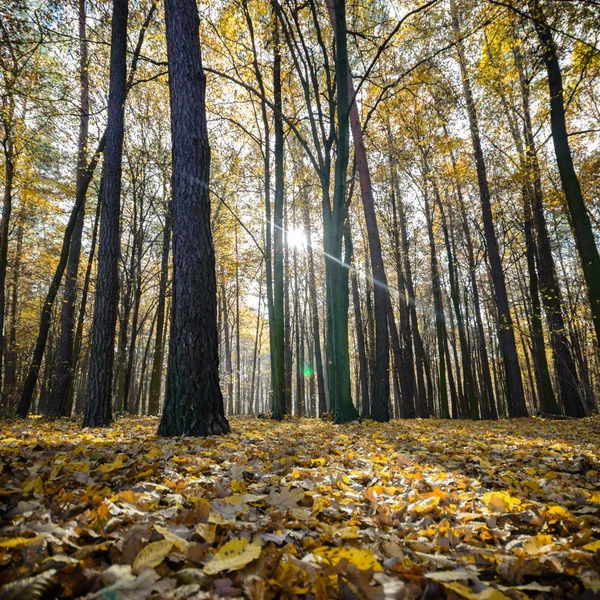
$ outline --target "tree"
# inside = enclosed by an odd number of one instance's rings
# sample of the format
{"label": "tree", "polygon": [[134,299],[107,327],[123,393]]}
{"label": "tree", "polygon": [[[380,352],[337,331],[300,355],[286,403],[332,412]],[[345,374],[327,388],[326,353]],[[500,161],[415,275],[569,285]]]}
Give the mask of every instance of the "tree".
{"label": "tree", "polygon": [[191,435],[202,436],[230,432],[229,424],[224,415],[223,399],[219,383],[218,336],[216,318],[216,284],[215,261],[211,230],[209,184],[210,160],[205,101],[205,76],[202,67],[198,29],[199,19],[195,0],[165,0],[165,10],[170,92],[173,167],[172,194],[173,250],[173,297],[168,368],[164,410],[158,433],[165,436]]}
{"label": "tree", "polygon": [[98,262],[98,270],[94,310],[90,367],[88,377],[86,401],[83,423],[85,427],[109,426],[112,421],[112,379],[114,359],[114,342],[117,314],[118,290],[118,262],[120,250],[120,206],[124,125],[124,106],[127,88],[126,69],[128,0],[113,0],[109,99],[104,162],[104,170]]}

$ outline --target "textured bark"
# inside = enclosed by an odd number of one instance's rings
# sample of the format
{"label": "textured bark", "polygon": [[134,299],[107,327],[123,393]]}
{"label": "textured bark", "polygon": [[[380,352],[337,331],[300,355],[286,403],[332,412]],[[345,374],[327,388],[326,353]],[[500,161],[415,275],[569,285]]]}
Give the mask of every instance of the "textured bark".
{"label": "textured bark", "polygon": [[468,74],[466,60],[460,37],[460,30],[456,8],[453,0],[451,0],[452,24],[456,41],[463,86],[463,92],[467,108],[474,157],[476,166],[485,237],[498,316],[498,334],[505,371],[509,412],[511,417],[527,416],[521,373],[516,346],[514,331],[506,287],[505,277],[497,238],[494,227],[490,193],[480,135],[477,114]]}
{"label": "textured bark", "polygon": [[561,68],[558,55],[558,50],[550,28],[538,0],[528,0],[528,5],[533,17],[541,48],[543,60],[546,67],[550,100],[551,131],[559,173],[569,212],[573,232],[583,271],[596,335],[596,342],[600,348],[600,257],[596,243],[594,233],[586,207],[581,188],[574,166],[567,131]]}
{"label": "textured bark", "polygon": [[224,412],[223,399],[219,383],[218,336],[216,317],[216,282],[214,250],[210,222],[209,176],[210,172],[210,152],[206,120],[205,95],[205,76],[202,68],[198,28],[199,19],[195,0],[165,0],[165,7],[170,93],[173,164],[173,295],[168,372],[164,409],[158,433],[165,436],[222,434],[230,431]]}
{"label": "textured bark", "polygon": [[109,426],[112,421],[112,379],[114,359],[114,342],[117,314],[118,292],[118,263],[120,252],[120,206],[123,138],[124,134],[124,106],[126,94],[126,65],[128,0],[114,0],[113,7],[111,42],[111,57],[106,146],[104,160],[104,174],[95,305],[92,329],[92,342],[83,425],[87,427]]}

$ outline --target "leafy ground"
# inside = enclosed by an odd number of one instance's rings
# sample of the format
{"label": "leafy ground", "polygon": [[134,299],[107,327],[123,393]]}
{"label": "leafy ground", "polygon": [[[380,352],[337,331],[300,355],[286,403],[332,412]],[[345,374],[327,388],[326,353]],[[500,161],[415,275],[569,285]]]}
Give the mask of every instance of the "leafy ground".
{"label": "leafy ground", "polygon": [[76,422],[16,421],[0,425],[0,585],[0,598],[25,600],[44,590],[43,597],[111,599],[247,597],[258,600],[309,595],[318,600],[329,598],[476,598],[495,600],[506,598],[600,598],[600,418],[577,421],[512,420],[498,423],[426,420],[337,425],[319,420],[291,420],[278,425],[268,420],[233,418],[231,435],[205,439],[168,439],[156,437],[157,419],[122,419],[108,430],[82,430]]}

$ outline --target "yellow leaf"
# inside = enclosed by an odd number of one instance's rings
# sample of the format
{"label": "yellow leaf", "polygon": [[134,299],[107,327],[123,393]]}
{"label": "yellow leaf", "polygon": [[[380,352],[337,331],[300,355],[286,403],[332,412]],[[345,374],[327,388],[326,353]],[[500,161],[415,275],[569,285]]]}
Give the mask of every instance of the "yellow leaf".
{"label": "yellow leaf", "polygon": [[518,498],[510,496],[510,494],[505,492],[488,492],[482,497],[482,501],[491,512],[509,512],[513,510],[513,508],[521,504],[521,500]]}
{"label": "yellow leaf", "polygon": [[539,533],[538,534],[527,539],[523,544],[523,551],[528,554],[533,555],[538,554],[547,550],[547,546],[552,545],[552,540],[551,536]]}
{"label": "yellow leaf", "polygon": [[331,548],[322,546],[314,550],[313,554],[319,557],[332,566],[336,566],[342,559],[346,559],[351,564],[357,567],[361,570],[369,570],[382,572],[383,568],[376,558],[374,552],[369,549],[362,550],[355,548]]}
{"label": "yellow leaf", "polygon": [[600,540],[595,540],[597,541],[591,542],[583,546],[583,549],[593,552],[599,552],[600,550]]}
{"label": "yellow leaf", "polygon": [[413,503],[408,506],[408,511],[413,513],[422,514],[426,514],[430,512],[439,505],[440,501],[440,497],[436,495]]}
{"label": "yellow leaf", "polygon": [[0,538],[0,548],[14,548],[22,546],[31,545],[36,543],[42,540],[42,536],[37,536],[30,538],[21,537],[5,538]]}
{"label": "yellow leaf", "polygon": [[134,561],[133,570],[137,572],[141,571],[144,567],[154,567],[160,564],[171,550],[173,546],[173,541],[166,539],[151,543],[146,546],[139,552]]}
{"label": "yellow leaf", "polygon": [[121,469],[124,465],[124,461],[122,456],[118,456],[115,461],[109,464],[101,465],[100,470],[105,473],[109,473],[116,470]]}
{"label": "yellow leaf", "polygon": [[248,542],[247,538],[236,538],[223,545],[210,561],[205,565],[204,570],[205,574],[212,575],[225,571],[238,570],[244,567],[251,562],[259,557],[261,553],[261,547],[257,544]]}

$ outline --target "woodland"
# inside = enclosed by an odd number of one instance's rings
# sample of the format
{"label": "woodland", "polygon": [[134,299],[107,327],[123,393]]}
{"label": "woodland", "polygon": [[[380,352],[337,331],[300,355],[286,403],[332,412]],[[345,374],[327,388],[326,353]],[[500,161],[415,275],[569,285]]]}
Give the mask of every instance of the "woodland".
{"label": "woodland", "polygon": [[3,195],[0,228],[0,599],[69,598],[109,599],[182,598],[505,599],[600,598],[600,4],[595,0],[3,0],[0,4],[0,183]]}

